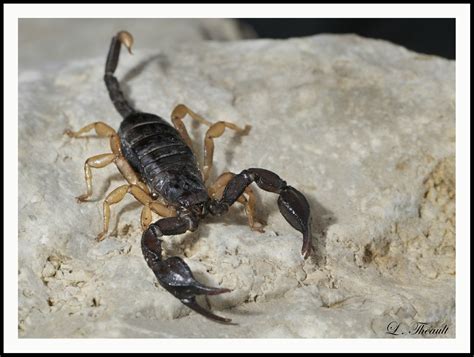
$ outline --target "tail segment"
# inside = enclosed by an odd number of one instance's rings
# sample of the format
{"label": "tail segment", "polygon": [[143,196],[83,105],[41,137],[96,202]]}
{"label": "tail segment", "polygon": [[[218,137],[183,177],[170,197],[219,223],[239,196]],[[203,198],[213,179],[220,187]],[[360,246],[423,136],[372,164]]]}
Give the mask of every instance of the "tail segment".
{"label": "tail segment", "polygon": [[133,43],[133,38],[131,34],[125,31],[122,31],[112,38],[112,40],[107,58],[105,70],[104,80],[109,93],[109,95],[116,109],[121,115],[124,118],[136,111],[127,101],[124,96],[117,79],[114,75],[114,73],[118,64],[121,44],[125,45],[131,55],[131,47]]}

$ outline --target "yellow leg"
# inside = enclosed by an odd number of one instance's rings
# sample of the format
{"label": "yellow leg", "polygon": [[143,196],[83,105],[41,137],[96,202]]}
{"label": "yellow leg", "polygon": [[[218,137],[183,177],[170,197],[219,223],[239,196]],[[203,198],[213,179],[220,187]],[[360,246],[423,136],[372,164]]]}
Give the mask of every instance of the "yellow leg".
{"label": "yellow leg", "polygon": [[110,143],[112,150],[113,154],[120,154],[120,141],[118,136],[115,130],[104,122],[95,122],[90,124],[89,124],[82,128],[76,132],[67,129],[64,133],[70,137],[79,138],[83,134],[88,132],[95,129],[96,134],[100,137],[110,137]]}
{"label": "yellow leg", "polygon": [[204,125],[210,126],[213,124],[195,113],[183,104],[178,104],[174,109],[171,115],[171,119],[173,124],[176,129],[180,134],[185,143],[192,149],[192,142],[190,138],[186,128],[183,122],[184,116],[189,115],[193,119]]}
{"label": "yellow leg", "polygon": [[71,137],[79,138],[83,134],[88,132],[94,130],[99,137],[110,137],[110,145],[112,153],[99,155],[89,158],[84,165],[85,177],[87,189],[87,193],[77,197],[79,202],[85,202],[92,194],[92,176],[91,167],[96,168],[102,168],[114,162],[121,173],[130,185],[138,185],[145,191],[148,193],[148,189],[145,184],[141,181],[130,165],[123,156],[121,151],[120,140],[115,130],[108,125],[102,122],[94,122],[84,127],[76,132],[67,129],[64,133]]}
{"label": "yellow leg", "polygon": [[142,229],[146,229],[152,220],[151,211],[153,211],[161,216],[166,217],[175,216],[177,211],[172,207],[168,207],[152,199],[148,193],[138,186],[129,184],[127,185],[123,185],[117,188],[108,195],[103,204],[103,231],[98,235],[97,240],[100,241],[104,239],[108,231],[110,219],[110,206],[123,200],[123,199],[127,193],[131,193],[140,203],[144,205],[141,216],[141,223]]}
{"label": "yellow leg", "polygon": [[[247,187],[244,192],[248,197],[247,199],[243,194],[239,197],[237,201],[242,204],[243,204],[245,209],[248,220],[248,223],[252,230],[255,230],[263,233],[264,224],[256,220],[255,215],[255,206],[256,200],[253,191],[250,187]],[[229,182],[236,174],[230,172],[226,172],[221,175],[218,178],[208,189],[209,196],[214,199],[218,199],[222,197],[223,192],[225,188]]]}
{"label": "yellow leg", "polygon": [[145,231],[151,223],[152,219],[152,215],[151,210],[149,206],[144,206],[142,210],[141,217],[141,226],[143,231]]}
{"label": "yellow leg", "polygon": [[251,127],[247,124],[243,129],[232,123],[225,121],[221,121],[214,124],[196,113],[183,104],[179,104],[173,111],[171,115],[172,121],[174,125],[187,145],[192,149],[192,143],[185,126],[183,122],[184,116],[189,115],[193,120],[210,127],[207,132],[205,142],[203,177],[205,181],[208,179],[212,164],[213,154],[214,148],[213,139],[222,135],[226,127],[233,130],[242,135],[247,135]]}
{"label": "yellow leg", "polygon": [[129,191],[137,200],[145,206],[148,206],[150,209],[152,211],[163,217],[170,217],[176,215],[176,210],[172,207],[167,206],[164,204],[155,200],[153,200],[149,193],[145,192],[140,186],[131,185]]}
{"label": "yellow leg", "polygon": [[103,229],[96,239],[99,241],[103,240],[108,232],[110,219],[110,206],[123,200],[127,193],[131,193],[138,201],[144,205],[141,216],[141,225],[144,230],[151,224],[152,218],[152,211],[163,217],[167,217],[176,215],[175,209],[153,199],[150,195],[148,187],[141,181],[139,177],[121,153],[120,139],[115,130],[108,125],[102,122],[94,122],[84,127],[76,132],[66,129],[65,133],[70,137],[78,138],[83,134],[88,132],[94,130],[99,137],[110,137],[110,145],[112,153],[98,155],[90,158],[86,162],[84,167],[87,193],[78,197],[78,201],[82,202],[88,199],[92,194],[92,175],[91,168],[102,168],[114,162],[122,175],[128,183],[117,188],[110,193],[103,202]]}
{"label": "yellow leg", "polygon": [[108,195],[104,201],[103,206],[103,231],[97,236],[97,240],[100,241],[104,239],[107,233],[109,228],[110,214],[110,206],[119,202],[122,201],[128,191],[129,185],[122,185],[114,190]]}
{"label": "yellow leg", "polygon": [[250,129],[250,126],[247,125],[244,129],[240,128],[232,123],[223,121],[219,121],[211,126],[206,133],[205,137],[204,148],[204,154],[203,177],[205,182],[209,177],[212,167],[214,151],[214,139],[220,137],[224,132],[226,127],[233,130],[242,135],[246,135]]}
{"label": "yellow leg", "polygon": [[95,129],[96,134],[100,137],[110,137],[110,145],[113,153],[117,155],[121,155],[120,144],[120,140],[115,130],[104,122],[95,122],[90,124],[89,124],[82,128],[78,131],[72,131],[68,129],[63,132],[70,137],[77,138],[81,137],[81,135]]}
{"label": "yellow leg", "polygon": [[148,187],[141,181],[140,181],[139,177],[135,172],[128,162],[123,156],[120,156],[115,159],[115,163],[117,167],[122,175],[130,185],[134,185],[138,186],[144,191],[148,194],[149,192]]}
{"label": "yellow leg", "polygon": [[108,165],[114,161],[116,156],[110,153],[111,154],[102,154],[88,158],[84,165],[85,178],[87,190],[85,194],[81,195],[76,198],[78,202],[82,202],[86,201],[92,194],[92,176],[91,167],[96,168],[102,168]]}
{"label": "yellow leg", "polygon": [[83,134],[88,132],[92,130],[95,130],[96,134],[100,137],[110,137],[115,134],[116,134],[116,131],[104,122],[96,122],[89,124],[82,128],[78,131],[75,132],[68,129],[64,133],[70,137],[74,137],[75,138],[79,137]]}

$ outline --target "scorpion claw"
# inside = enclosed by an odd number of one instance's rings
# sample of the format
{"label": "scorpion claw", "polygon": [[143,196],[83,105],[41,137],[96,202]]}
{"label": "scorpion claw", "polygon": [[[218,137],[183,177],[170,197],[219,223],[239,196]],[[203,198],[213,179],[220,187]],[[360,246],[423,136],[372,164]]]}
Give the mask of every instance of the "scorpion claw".
{"label": "scorpion claw", "polygon": [[303,233],[303,243],[301,252],[304,259],[307,259],[313,251],[311,232],[311,220],[309,204],[302,193],[290,186],[286,186],[281,192],[278,201],[279,208],[281,213],[290,225],[297,230]]}
{"label": "scorpion claw", "polygon": [[193,297],[197,295],[216,295],[228,292],[231,290],[224,288],[215,288],[206,286],[197,281],[194,277],[188,265],[184,261],[184,260],[178,257],[170,257],[158,265],[157,269],[153,269],[153,270],[161,285],[179,299],[184,299]]}
{"label": "scorpion claw", "polygon": [[180,257],[171,257],[156,265],[152,268],[160,284],[164,288],[177,298],[185,305],[202,315],[217,322],[229,323],[232,320],[215,315],[198,304],[194,298],[198,295],[205,295],[212,296],[230,292],[231,290],[224,288],[214,288],[202,284],[195,279],[188,265]]}
{"label": "scorpion claw", "polygon": [[185,299],[181,299],[182,303],[187,306],[191,309],[207,318],[217,322],[236,325],[233,323],[231,319],[222,317],[214,314],[210,311],[204,308],[197,303],[195,297],[191,297],[193,298]]}
{"label": "scorpion claw", "polygon": [[142,236],[142,251],[148,265],[154,273],[160,285],[187,306],[198,313],[214,321],[225,323],[230,323],[231,320],[215,315],[198,304],[195,299],[197,295],[218,295],[232,291],[225,288],[214,288],[202,284],[195,279],[188,265],[179,257],[171,257],[165,260],[162,259],[162,249],[161,247],[162,241],[158,238],[163,234],[162,229],[169,233],[178,233],[180,227],[175,225],[180,221],[174,217],[172,218],[165,218],[149,226]]}
{"label": "scorpion claw", "polygon": [[306,235],[304,238],[304,241],[301,253],[304,258],[305,259],[306,259],[312,254],[314,249],[311,243],[311,242],[310,238],[306,238]]}

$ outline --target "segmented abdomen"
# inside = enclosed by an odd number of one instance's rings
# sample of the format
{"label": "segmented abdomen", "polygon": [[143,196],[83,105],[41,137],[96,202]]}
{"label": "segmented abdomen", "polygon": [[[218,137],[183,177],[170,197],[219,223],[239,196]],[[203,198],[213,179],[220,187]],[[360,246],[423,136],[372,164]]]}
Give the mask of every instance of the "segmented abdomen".
{"label": "segmented abdomen", "polygon": [[122,122],[119,131],[122,149],[124,156],[131,165],[141,176],[153,191],[156,191],[166,198],[166,192],[160,192],[163,186],[170,177],[170,172],[174,175],[178,172],[184,173],[187,176],[195,176],[198,181],[202,181],[201,175],[194,155],[190,148],[185,144],[180,135],[172,126],[163,119],[153,114],[141,113],[133,113]]}

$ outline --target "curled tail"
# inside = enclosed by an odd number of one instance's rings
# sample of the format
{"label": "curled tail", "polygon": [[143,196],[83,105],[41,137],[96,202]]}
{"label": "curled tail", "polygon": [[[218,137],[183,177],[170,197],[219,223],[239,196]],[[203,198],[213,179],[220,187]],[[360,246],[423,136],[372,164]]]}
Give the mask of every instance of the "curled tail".
{"label": "curled tail", "polygon": [[119,83],[117,79],[114,75],[114,73],[118,64],[121,44],[124,44],[131,54],[131,47],[133,43],[133,38],[131,34],[125,31],[119,31],[112,39],[106,62],[104,80],[111,99],[116,109],[121,115],[124,118],[136,111],[126,100],[123,93],[120,89]]}

